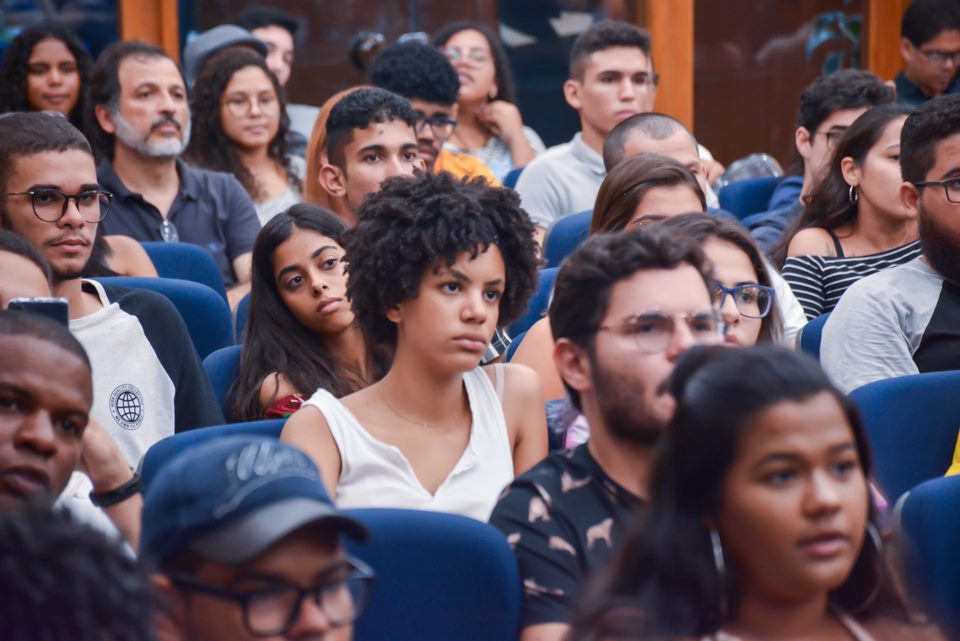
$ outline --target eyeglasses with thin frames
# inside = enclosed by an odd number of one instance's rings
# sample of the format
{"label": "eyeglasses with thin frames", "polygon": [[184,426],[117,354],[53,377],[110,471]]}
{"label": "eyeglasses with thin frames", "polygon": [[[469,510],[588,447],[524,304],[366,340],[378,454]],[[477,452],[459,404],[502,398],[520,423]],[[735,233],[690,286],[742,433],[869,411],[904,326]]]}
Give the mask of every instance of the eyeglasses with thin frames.
{"label": "eyeglasses with thin frames", "polygon": [[705,311],[671,314],[656,311],[644,312],[632,315],[617,325],[602,325],[597,329],[618,334],[632,342],[636,349],[647,354],[657,354],[667,350],[676,333],[679,322],[684,322],[696,343],[711,344],[722,342],[727,327],[716,310]]}
{"label": "eyeglasses with thin frames", "polygon": [[443,51],[450,62],[453,63],[463,60],[467,60],[477,64],[486,64],[491,60],[490,55],[482,49],[475,48],[464,51],[455,47],[446,47]]}
{"label": "eyeglasses with thin frames", "polygon": [[365,606],[369,587],[374,577],[374,571],[358,559],[351,559],[330,569],[326,574],[342,574],[341,578],[322,582],[306,588],[286,583],[279,583],[247,591],[235,591],[208,583],[190,574],[175,572],[166,574],[182,591],[202,594],[238,604],[242,610],[244,625],[251,635],[259,637],[283,636],[299,617],[305,600],[308,596],[323,613],[331,627],[341,627],[354,623],[362,613]]}
{"label": "eyeglasses with thin frames", "polygon": [[916,47],[913,47],[930,62],[941,67],[951,62],[954,66],[960,66],[960,51],[943,51],[935,50],[925,51]]}
{"label": "eyeglasses with thin frames", "polygon": [[38,219],[45,222],[55,223],[61,220],[67,213],[70,200],[74,200],[76,207],[85,222],[92,223],[97,223],[103,220],[109,212],[113,196],[110,192],[93,189],[74,194],[66,194],[59,189],[51,188],[44,188],[21,192],[6,192],[3,197],[16,196],[29,196],[33,212]]}
{"label": "eyeglasses with thin frames", "polygon": [[939,181],[920,181],[913,183],[916,187],[937,186],[942,186],[945,192],[946,198],[949,202],[956,204],[960,204],[960,176]]}
{"label": "eyeglasses with thin frames", "polygon": [[234,117],[241,118],[250,115],[254,104],[256,104],[259,112],[265,115],[275,115],[279,110],[279,100],[275,95],[270,94],[258,97],[243,95],[231,96],[223,101],[229,111]]}

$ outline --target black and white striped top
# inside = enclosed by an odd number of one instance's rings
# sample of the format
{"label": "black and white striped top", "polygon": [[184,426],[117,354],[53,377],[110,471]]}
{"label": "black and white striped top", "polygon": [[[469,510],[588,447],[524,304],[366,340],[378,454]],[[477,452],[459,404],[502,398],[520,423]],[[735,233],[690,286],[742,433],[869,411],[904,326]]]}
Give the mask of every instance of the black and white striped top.
{"label": "black and white striped top", "polygon": [[842,294],[854,283],[860,279],[891,267],[906,263],[922,255],[922,250],[919,241],[914,241],[905,245],[872,255],[855,257],[831,256],[795,256],[787,257],[782,270],[782,275],[788,283],[802,306],[808,319],[815,318],[834,309]]}

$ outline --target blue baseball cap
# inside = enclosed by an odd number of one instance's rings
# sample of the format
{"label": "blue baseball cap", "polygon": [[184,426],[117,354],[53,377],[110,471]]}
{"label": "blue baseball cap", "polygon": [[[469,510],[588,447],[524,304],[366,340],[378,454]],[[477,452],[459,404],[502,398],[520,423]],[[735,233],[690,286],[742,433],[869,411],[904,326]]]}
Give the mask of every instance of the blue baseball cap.
{"label": "blue baseball cap", "polygon": [[368,534],[364,524],[337,511],[324,486],[316,466],[299,448],[271,439],[256,437],[230,437],[203,444],[184,452],[160,470],[145,492],[142,515],[141,556],[153,564],[160,564],[175,554],[187,550],[213,561],[228,565],[242,564],[257,557],[285,536],[308,524],[323,522],[358,541],[367,541]]}

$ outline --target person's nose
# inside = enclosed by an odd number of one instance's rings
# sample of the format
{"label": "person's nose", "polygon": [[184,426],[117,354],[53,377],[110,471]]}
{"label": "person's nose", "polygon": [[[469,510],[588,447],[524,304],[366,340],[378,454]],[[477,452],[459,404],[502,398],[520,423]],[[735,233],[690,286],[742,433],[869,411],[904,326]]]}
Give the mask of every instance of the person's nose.
{"label": "person's nose", "polygon": [[399,175],[412,175],[413,173],[408,163],[405,163],[397,154],[389,158],[385,164],[385,174],[384,179]]}
{"label": "person's nose", "polygon": [[740,313],[731,294],[724,294],[723,302],[720,308],[721,315],[725,324],[729,326],[738,324],[740,321]]}
{"label": "person's nose", "polygon": [[832,477],[826,470],[814,470],[810,477],[809,486],[805,498],[805,510],[808,515],[815,516],[832,513],[838,510],[841,504],[841,494],[837,485],[838,481]]}
{"label": "person's nose", "polygon": [[84,218],[83,214],[80,210],[77,198],[69,198],[66,203],[66,210],[57,223],[61,227],[78,228],[83,227],[86,222]]}
{"label": "person's nose", "polygon": [[331,622],[330,618],[314,598],[308,597],[303,599],[299,612],[288,630],[290,637],[294,639],[326,639],[327,635],[334,627]]}
{"label": "person's nose", "polygon": [[47,75],[47,81],[48,85],[53,86],[58,86],[62,84],[63,80],[63,75],[58,68],[54,66]]}
{"label": "person's nose", "polygon": [[619,84],[618,88],[620,101],[629,102],[637,98],[637,89],[634,84],[632,78],[625,76]]}
{"label": "person's nose", "polygon": [[483,296],[482,292],[477,291],[475,292],[469,292],[465,298],[464,305],[462,312],[462,319],[466,322],[482,325],[486,322],[489,314],[489,305]]}
{"label": "person's nose", "polygon": [[261,106],[258,99],[251,99],[248,104],[250,105],[248,115],[253,118],[254,117],[259,117],[262,113]]}
{"label": "person's nose", "polygon": [[55,432],[52,418],[47,410],[38,407],[25,416],[15,433],[15,442],[18,449],[25,449],[44,458],[51,458],[56,451],[56,443]]}
{"label": "person's nose", "polygon": [[666,353],[668,360],[674,361],[697,342],[695,337],[686,319],[674,318],[674,328]]}

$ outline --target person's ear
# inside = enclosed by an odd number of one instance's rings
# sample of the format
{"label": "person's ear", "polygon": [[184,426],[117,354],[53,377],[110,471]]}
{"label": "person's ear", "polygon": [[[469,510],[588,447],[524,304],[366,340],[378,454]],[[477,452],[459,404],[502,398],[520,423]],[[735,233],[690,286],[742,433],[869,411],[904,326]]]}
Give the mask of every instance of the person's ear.
{"label": "person's ear", "polygon": [[575,110],[580,111],[582,107],[582,98],[581,96],[583,87],[580,81],[572,79],[569,79],[564,82],[563,88],[564,96],[567,103]]}
{"label": "person's ear", "polygon": [[840,167],[842,176],[846,183],[854,187],[858,187],[862,179],[862,172],[851,157],[844,157],[841,161]]}
{"label": "person's ear", "polygon": [[451,114],[449,116],[452,120],[457,121],[459,113],[459,104],[455,103],[451,108],[449,113]]}
{"label": "person's ear", "polygon": [[319,182],[322,188],[333,196],[339,198],[344,198],[347,192],[346,185],[346,179],[343,170],[334,165],[327,163],[321,167],[319,175]]}
{"label": "person's ear", "polygon": [[795,144],[798,151],[802,158],[807,159],[811,155],[812,138],[811,134],[807,128],[800,126],[795,131]]}
{"label": "person's ear", "polygon": [[107,134],[114,135],[116,131],[116,126],[114,120],[112,111],[105,105],[96,105],[94,112],[97,121],[99,125]]}
{"label": "person's ear", "polygon": [[905,64],[909,65],[913,63],[915,56],[914,46],[908,38],[903,37],[900,39],[899,46],[900,54]]}
{"label": "person's ear", "polygon": [[910,182],[902,182],[900,186],[899,193],[900,198],[903,205],[908,211],[918,216],[920,211],[921,203],[920,205],[921,194],[920,189]]}
{"label": "person's ear", "polygon": [[578,392],[582,393],[593,389],[593,379],[590,359],[586,349],[574,343],[569,338],[560,338],[555,342],[554,353],[554,362],[558,372],[565,383]]}
{"label": "person's ear", "polygon": [[155,605],[153,623],[157,641],[186,641],[187,637],[186,624],[186,605],[183,599],[168,577],[159,574],[153,575],[150,579]]}
{"label": "person's ear", "polygon": [[401,306],[402,305],[398,304],[386,309],[385,314],[386,318],[393,323],[399,325],[402,323],[402,313]]}

